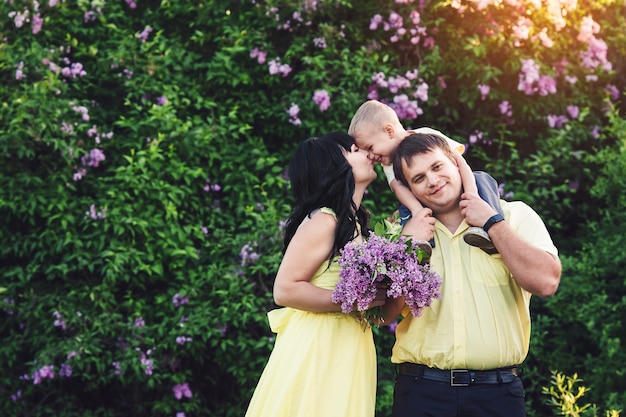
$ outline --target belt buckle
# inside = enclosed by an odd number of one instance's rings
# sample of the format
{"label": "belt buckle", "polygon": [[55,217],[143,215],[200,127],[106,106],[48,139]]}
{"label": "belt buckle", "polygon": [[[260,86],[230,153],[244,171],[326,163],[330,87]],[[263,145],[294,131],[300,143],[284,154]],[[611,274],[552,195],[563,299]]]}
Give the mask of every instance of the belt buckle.
{"label": "belt buckle", "polygon": [[[450,370],[450,386],[455,387],[460,387],[469,386],[471,382],[470,371],[466,369],[461,369],[459,370]],[[467,382],[455,382],[455,380],[456,374],[467,375]]]}

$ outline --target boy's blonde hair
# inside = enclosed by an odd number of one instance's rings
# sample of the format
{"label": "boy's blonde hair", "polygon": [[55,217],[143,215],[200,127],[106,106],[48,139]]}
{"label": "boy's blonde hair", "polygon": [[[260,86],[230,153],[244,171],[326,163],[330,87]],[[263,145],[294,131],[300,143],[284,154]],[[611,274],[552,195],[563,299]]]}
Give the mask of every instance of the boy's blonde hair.
{"label": "boy's blonde hair", "polygon": [[391,107],[377,100],[370,100],[365,102],[359,107],[351,120],[347,133],[356,138],[356,132],[360,125],[367,123],[375,127],[382,127],[388,123],[392,124],[396,129],[402,126],[396,113]]}

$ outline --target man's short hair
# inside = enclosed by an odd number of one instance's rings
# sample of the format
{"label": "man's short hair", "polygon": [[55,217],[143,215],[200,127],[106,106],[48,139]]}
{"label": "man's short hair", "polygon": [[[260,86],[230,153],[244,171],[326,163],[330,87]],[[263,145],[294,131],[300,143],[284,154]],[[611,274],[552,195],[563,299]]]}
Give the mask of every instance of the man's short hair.
{"label": "man's short hair", "polygon": [[414,133],[408,136],[401,141],[396,150],[393,162],[394,173],[396,178],[407,187],[409,186],[408,182],[403,173],[402,167],[404,161],[409,168],[411,166],[415,155],[424,154],[432,151],[437,148],[441,148],[445,155],[454,161],[454,155],[447,141],[443,138],[435,134]]}

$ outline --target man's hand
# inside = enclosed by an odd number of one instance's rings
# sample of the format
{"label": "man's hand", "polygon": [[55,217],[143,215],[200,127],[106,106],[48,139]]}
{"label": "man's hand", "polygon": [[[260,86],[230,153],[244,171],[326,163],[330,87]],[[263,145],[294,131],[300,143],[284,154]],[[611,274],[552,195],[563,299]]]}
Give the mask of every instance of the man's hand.
{"label": "man's hand", "polygon": [[459,206],[461,210],[461,213],[464,217],[466,221],[470,226],[483,227],[490,217],[498,213],[477,194],[467,192],[462,194]]}
{"label": "man's hand", "polygon": [[432,210],[428,208],[423,208],[412,215],[412,217],[405,225],[402,232],[403,234],[408,235],[417,240],[424,240],[428,241],[432,239],[434,235],[434,227],[436,220],[432,215]]}

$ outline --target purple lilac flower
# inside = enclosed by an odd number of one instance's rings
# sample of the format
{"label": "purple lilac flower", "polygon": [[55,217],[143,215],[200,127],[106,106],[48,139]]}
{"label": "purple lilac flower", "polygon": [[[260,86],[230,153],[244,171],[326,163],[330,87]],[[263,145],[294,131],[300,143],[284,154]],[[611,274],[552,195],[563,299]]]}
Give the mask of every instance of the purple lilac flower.
{"label": "purple lilac flower", "polygon": [[377,30],[379,25],[382,23],[383,23],[383,18],[380,14],[376,14],[371,18],[370,23],[369,29],[372,30]]}
{"label": "purple lilac flower", "polygon": [[23,72],[24,66],[24,62],[22,61],[21,60],[17,67],[17,69],[15,74],[15,78],[18,82],[19,81],[23,79],[26,78],[26,77]]}
{"label": "purple lilac flower", "polygon": [[44,21],[39,14],[35,14],[32,19],[33,24],[32,33],[32,34],[36,34],[40,32],[42,28],[43,22]]}
{"label": "purple lilac flower", "polygon": [[547,116],[548,124],[550,128],[559,128],[563,127],[564,124],[568,122],[568,120],[567,116],[563,115],[553,115],[551,114]]}
{"label": "purple lilac flower", "polygon": [[174,295],[172,301],[175,307],[179,307],[188,303],[189,302],[189,298],[187,297],[182,296],[182,295],[177,293],[177,294]]}
{"label": "purple lilac flower", "polygon": [[60,327],[64,330],[68,329],[67,328],[67,326],[64,320],[63,321],[63,317],[58,311],[54,311],[53,314],[56,320],[54,322],[54,326],[56,327]]}
{"label": "purple lilac flower", "polygon": [[192,393],[189,387],[187,382],[184,383],[175,385],[172,389],[174,395],[177,400],[181,400],[183,397],[190,398],[192,397]]}
{"label": "purple lilac flower", "polygon": [[150,26],[146,26],[143,30],[143,31],[137,34],[136,33],[136,38],[141,40],[144,44],[146,42],[150,34],[153,30]]}
{"label": "purple lilac flower", "polygon": [[13,401],[17,401],[17,400],[22,398],[22,391],[20,390],[19,389],[16,393],[11,395],[12,402]]}
{"label": "purple lilac flower", "polygon": [[324,37],[316,37],[318,38],[314,38],[313,42],[315,46],[319,48],[324,49],[327,47],[326,41]]}
{"label": "purple lilac flower", "polygon": [[134,320],[134,327],[143,327],[145,326],[145,322],[143,318],[141,317],[139,317]]}
{"label": "purple lilac flower", "polygon": [[269,71],[270,75],[280,74],[283,78],[288,76],[292,69],[288,64],[281,64],[280,60],[281,59],[277,58],[268,63]]}
{"label": "purple lilac flower", "polygon": [[106,218],[106,207],[102,209],[99,211],[97,210],[94,204],[93,204],[89,206],[91,207],[90,208],[85,214],[85,218],[89,217],[93,220],[100,220]]}
{"label": "purple lilac flower", "polygon": [[506,99],[499,104],[499,109],[502,115],[509,117],[513,116],[512,115],[512,106]]}
{"label": "purple lilac flower", "polygon": [[366,311],[369,305],[375,298],[377,290],[376,284],[384,282],[388,284],[387,296],[394,298],[402,296],[406,297],[406,303],[415,317],[420,316],[423,309],[431,304],[432,300],[440,298],[441,277],[431,269],[429,264],[420,265],[415,247],[407,250],[407,238],[403,236],[393,240],[378,236],[371,232],[368,239],[361,244],[350,242],[340,251],[339,266],[340,264],[339,280],[332,294],[332,302],[341,304],[343,312],[347,313],[355,309],[359,311]]}
{"label": "purple lilac flower", "polygon": [[574,105],[571,105],[566,107],[567,113],[569,114],[570,118],[574,120],[578,118],[579,112],[579,107]]}
{"label": "purple lilac flower", "polygon": [[395,334],[395,330],[396,330],[398,324],[399,324],[397,320],[388,325],[388,331],[393,334]]}
{"label": "purple lilac flower", "polygon": [[14,20],[14,23],[16,28],[20,28],[22,27],[24,23],[28,21],[29,13],[28,9],[25,8],[23,13],[13,11],[8,14],[8,16]]}
{"label": "purple lilac flower", "polygon": [[115,370],[115,372],[114,370],[115,375],[121,375],[122,373],[122,371],[121,366],[119,362],[114,361],[113,363],[112,361],[112,365]]}
{"label": "purple lilac flower", "polygon": [[299,106],[295,103],[291,103],[291,106],[287,111],[290,117],[290,122],[294,125],[298,126],[302,123],[298,116],[300,110]]}
{"label": "purple lilac flower", "polygon": [[65,363],[63,363],[60,368],[59,373],[60,376],[65,377],[71,377],[72,373],[72,369],[70,365]]}
{"label": "purple lilac flower", "polygon": [[591,133],[591,137],[594,139],[598,139],[600,135],[600,130],[602,129],[598,126],[596,126],[592,129]]}
{"label": "purple lilac flower", "polygon": [[241,248],[240,253],[241,261],[240,266],[244,267],[248,265],[255,264],[261,256],[253,250],[253,245],[249,241]]}
{"label": "purple lilac flower", "polygon": [[500,183],[498,186],[498,192],[500,197],[506,200],[512,199],[514,195],[514,193],[513,192],[509,192],[505,193],[504,189],[505,187],[505,183]]}
{"label": "purple lilac flower", "polygon": [[81,77],[87,75],[86,71],[84,71],[83,66],[81,63],[72,63],[68,66],[64,67],[61,69],[61,73],[64,77],[71,78],[75,78],[79,76]]}
{"label": "purple lilac flower", "polygon": [[266,62],[266,60],[267,52],[257,49],[259,48],[254,48],[250,53],[250,57],[253,58],[257,58],[257,62],[262,65]]}
{"label": "purple lilac flower", "polygon": [[418,85],[416,90],[413,96],[424,102],[428,101],[428,93],[429,85],[425,83],[423,82]]}
{"label": "purple lilac flower", "polygon": [[616,86],[609,84],[608,84],[605,89],[605,90],[610,96],[613,100],[617,100],[618,99],[620,94],[619,90]]}
{"label": "purple lilac flower", "polygon": [[72,125],[62,121],[60,130],[69,134],[69,135],[73,135],[74,134]]}
{"label": "purple lilac flower", "polygon": [[[4,297],[3,300],[4,303],[10,305],[10,306],[14,306],[15,302],[13,299],[6,297]],[[1,309],[8,315],[13,315],[14,313],[13,309],[10,308],[5,306]]]}
{"label": "purple lilac flower", "polygon": [[387,80],[388,89],[391,93],[396,94],[402,89],[408,88],[411,86],[411,82],[406,77],[400,76],[395,77],[390,75]]}
{"label": "purple lilac flower", "polygon": [[85,176],[87,172],[85,168],[79,168],[73,175],[73,181],[78,181],[80,180]]}
{"label": "purple lilac flower", "polygon": [[228,328],[229,327],[225,324],[222,324],[218,322],[216,326],[217,330],[222,334],[225,334]]}
{"label": "purple lilac flower", "polygon": [[145,353],[137,348],[137,349],[140,353],[140,362],[143,367],[144,365],[144,373],[147,375],[152,375],[153,373],[154,360],[148,358],[151,353],[153,351],[149,348]]}
{"label": "purple lilac flower", "polygon": [[481,84],[477,86],[481,95],[481,99],[484,100],[485,100],[488,95],[490,91],[490,86]]}
{"label": "purple lilac flower", "polygon": [[164,106],[168,101],[166,97],[162,95],[157,98],[157,104],[161,106]]}
{"label": "purple lilac flower", "polygon": [[482,132],[478,131],[475,132],[475,133],[469,136],[469,143],[472,144],[476,143],[480,140],[481,140],[483,135]]}
{"label": "purple lilac flower", "polygon": [[316,90],[312,98],[313,102],[318,105],[321,111],[326,111],[330,106],[330,98],[328,92],[325,90]]}
{"label": "purple lilac flower", "polygon": [[81,162],[83,166],[98,167],[100,162],[104,161],[106,158],[104,152],[100,149],[94,148],[90,150],[89,154],[83,155],[81,158]]}
{"label": "purple lilac flower", "polygon": [[96,20],[97,15],[95,11],[91,10],[88,11],[83,14],[83,19],[85,23],[88,23]]}
{"label": "purple lilac flower", "polygon": [[185,343],[193,341],[191,337],[180,336],[176,338],[176,343],[180,345],[184,345]]}
{"label": "purple lilac flower", "polygon": [[388,104],[397,114],[400,119],[411,120],[416,119],[419,115],[423,114],[423,110],[419,106],[416,100],[410,100],[406,94],[402,94],[394,96],[393,103]]}
{"label": "purple lilac flower", "polygon": [[33,379],[33,383],[36,384],[40,384],[44,378],[46,378],[53,379],[55,375],[54,375],[53,371],[54,365],[46,365],[36,371],[35,372]]}
{"label": "purple lilac flower", "polygon": [[204,187],[203,188],[205,192],[217,192],[221,191],[221,186],[218,184],[212,184],[210,180],[211,179],[207,179]]}
{"label": "purple lilac flower", "polygon": [[73,105],[72,110],[78,113],[81,113],[81,117],[83,121],[89,121],[89,117],[88,110],[85,106],[74,106]]}

